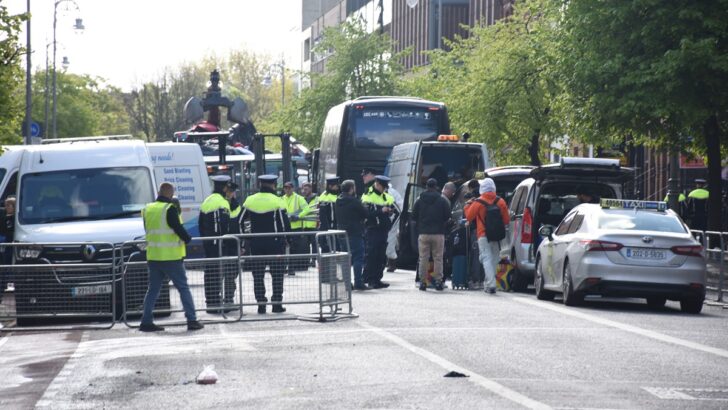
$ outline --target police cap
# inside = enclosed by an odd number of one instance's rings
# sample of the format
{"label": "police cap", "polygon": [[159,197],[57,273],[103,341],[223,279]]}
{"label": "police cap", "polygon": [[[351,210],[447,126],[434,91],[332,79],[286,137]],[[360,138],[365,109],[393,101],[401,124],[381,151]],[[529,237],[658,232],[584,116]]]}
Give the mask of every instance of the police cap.
{"label": "police cap", "polygon": [[361,174],[362,176],[370,174],[375,174],[375,172],[372,168],[366,167],[367,168],[363,168]]}
{"label": "police cap", "polygon": [[389,177],[382,175],[377,175],[376,177],[375,175],[375,180],[380,183],[386,186],[387,185],[388,185],[391,180]]}
{"label": "police cap", "polygon": [[278,177],[276,175],[270,174],[264,174],[266,175],[262,175],[258,176],[258,181],[262,183],[274,183],[276,182]]}
{"label": "police cap", "polygon": [[706,182],[706,180],[702,178],[698,178],[693,181],[696,183],[701,184],[705,184]]}
{"label": "police cap", "polygon": [[231,181],[231,177],[227,175],[215,175],[210,178],[216,183],[227,183]]}
{"label": "police cap", "polygon": [[335,185],[340,183],[340,177],[336,176],[335,177],[331,177],[326,179],[326,184],[329,185]]}

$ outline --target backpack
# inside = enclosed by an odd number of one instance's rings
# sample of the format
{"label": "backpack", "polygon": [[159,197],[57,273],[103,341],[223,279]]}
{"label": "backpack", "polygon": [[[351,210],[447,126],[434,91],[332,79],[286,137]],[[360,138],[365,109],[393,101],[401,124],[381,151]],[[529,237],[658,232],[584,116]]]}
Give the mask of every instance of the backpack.
{"label": "backpack", "polygon": [[491,205],[481,199],[477,199],[475,200],[486,207],[485,215],[485,230],[489,242],[497,242],[506,238],[506,230],[498,203],[502,199],[497,196]]}

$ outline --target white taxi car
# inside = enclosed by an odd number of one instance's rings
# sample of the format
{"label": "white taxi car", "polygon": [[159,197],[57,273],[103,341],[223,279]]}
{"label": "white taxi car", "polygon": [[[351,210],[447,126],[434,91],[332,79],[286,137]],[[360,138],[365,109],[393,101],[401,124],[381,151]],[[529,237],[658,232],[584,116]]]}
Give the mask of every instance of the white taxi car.
{"label": "white taxi car", "polygon": [[667,299],[679,301],[682,311],[696,314],[701,311],[705,297],[706,263],[702,246],[691,235],[688,228],[674,211],[668,210],[665,202],[603,199],[599,204],[581,204],[571,210],[557,227],[543,225],[538,232],[545,238],[537,250],[535,284],[537,299],[552,300],[556,293],[562,293],[565,305],[578,305],[587,295],[646,298],[648,306],[663,307]]}

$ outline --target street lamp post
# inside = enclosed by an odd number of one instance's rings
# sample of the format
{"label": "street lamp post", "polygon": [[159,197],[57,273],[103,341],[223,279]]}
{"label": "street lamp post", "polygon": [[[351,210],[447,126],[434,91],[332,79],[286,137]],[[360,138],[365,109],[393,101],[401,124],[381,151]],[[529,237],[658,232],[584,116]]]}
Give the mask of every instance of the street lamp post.
{"label": "street lamp post", "polygon": [[[52,114],[52,132],[53,138],[57,138],[57,87],[56,61],[57,47],[56,35],[57,21],[57,12],[58,6],[62,3],[67,2],[71,3],[75,7],[76,11],[80,11],[78,4],[73,0],[56,0],[54,3],[53,32],[53,73],[52,96],[53,101]],[[82,19],[78,18],[75,21],[74,28],[80,31],[84,29]]]}
{"label": "street lamp post", "polygon": [[26,32],[27,36],[26,65],[26,101],[25,124],[25,135],[24,144],[31,144],[32,104],[32,88],[31,65],[31,30],[30,7],[30,0],[27,0],[27,11],[28,15]]}

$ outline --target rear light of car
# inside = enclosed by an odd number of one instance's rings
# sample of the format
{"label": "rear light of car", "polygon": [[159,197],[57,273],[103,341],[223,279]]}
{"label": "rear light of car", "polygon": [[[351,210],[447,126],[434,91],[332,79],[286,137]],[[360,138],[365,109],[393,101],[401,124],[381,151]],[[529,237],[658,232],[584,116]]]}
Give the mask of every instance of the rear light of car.
{"label": "rear light of car", "polygon": [[533,219],[531,211],[529,207],[526,207],[523,214],[522,226],[521,239],[522,244],[529,244],[533,242],[532,227],[533,223]]}
{"label": "rear light of car", "polygon": [[587,251],[618,251],[623,248],[623,244],[613,242],[596,240],[582,240],[579,244]]}
{"label": "rear light of car", "polygon": [[698,245],[692,245],[688,246],[675,246],[670,249],[674,254],[679,255],[688,256],[703,257],[703,250],[702,246]]}

